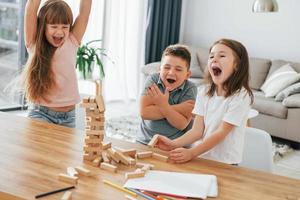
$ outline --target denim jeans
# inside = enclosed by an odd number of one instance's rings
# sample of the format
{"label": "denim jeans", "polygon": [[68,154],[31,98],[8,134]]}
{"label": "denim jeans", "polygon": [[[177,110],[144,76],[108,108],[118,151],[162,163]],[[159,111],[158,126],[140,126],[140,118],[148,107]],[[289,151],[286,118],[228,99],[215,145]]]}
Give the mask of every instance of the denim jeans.
{"label": "denim jeans", "polygon": [[29,112],[28,117],[39,120],[64,126],[72,128],[75,128],[75,109],[72,110],[67,112],[58,112],[50,110],[48,107],[37,105],[35,105],[28,109],[31,111]]}

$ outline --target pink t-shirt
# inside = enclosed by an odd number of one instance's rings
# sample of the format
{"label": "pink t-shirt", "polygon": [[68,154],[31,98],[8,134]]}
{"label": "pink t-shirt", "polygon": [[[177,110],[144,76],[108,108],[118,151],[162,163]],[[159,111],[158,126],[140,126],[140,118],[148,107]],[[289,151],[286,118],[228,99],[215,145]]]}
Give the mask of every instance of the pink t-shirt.
{"label": "pink t-shirt", "polygon": [[[54,54],[52,59],[51,66],[52,70],[53,70],[56,87],[51,90],[47,96],[48,102],[42,99],[42,98],[38,100],[38,104],[49,107],[61,107],[73,105],[79,103],[80,99],[77,80],[76,72],[75,68],[76,62],[76,55],[79,44],[78,42],[72,33],[70,33],[69,38],[65,41],[61,47],[57,48]],[[32,51],[30,47],[29,52]]]}

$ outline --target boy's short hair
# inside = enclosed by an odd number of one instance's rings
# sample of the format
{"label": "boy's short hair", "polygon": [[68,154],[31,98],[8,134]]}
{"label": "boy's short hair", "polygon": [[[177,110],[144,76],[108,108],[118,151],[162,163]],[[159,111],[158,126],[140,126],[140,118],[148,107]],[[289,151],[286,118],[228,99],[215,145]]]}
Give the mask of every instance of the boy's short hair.
{"label": "boy's short hair", "polygon": [[164,51],[162,55],[162,59],[166,56],[170,55],[173,56],[179,57],[186,61],[187,63],[187,67],[188,71],[190,69],[191,55],[190,51],[189,51],[187,46],[178,44],[174,44],[176,45],[169,45]]}

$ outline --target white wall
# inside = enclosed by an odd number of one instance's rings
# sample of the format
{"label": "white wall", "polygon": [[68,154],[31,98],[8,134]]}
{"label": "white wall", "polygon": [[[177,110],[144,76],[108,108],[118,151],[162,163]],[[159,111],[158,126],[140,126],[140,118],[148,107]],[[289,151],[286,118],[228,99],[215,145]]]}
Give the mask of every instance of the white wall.
{"label": "white wall", "polygon": [[283,59],[298,62],[300,62],[300,0],[277,0],[279,12],[273,13],[252,13],[252,5],[255,0],[183,0],[183,7],[181,37],[181,42],[187,44],[195,46],[209,47],[215,41],[221,38],[229,38],[238,40],[244,44],[248,50],[249,56],[254,57],[258,57],[274,59]]}

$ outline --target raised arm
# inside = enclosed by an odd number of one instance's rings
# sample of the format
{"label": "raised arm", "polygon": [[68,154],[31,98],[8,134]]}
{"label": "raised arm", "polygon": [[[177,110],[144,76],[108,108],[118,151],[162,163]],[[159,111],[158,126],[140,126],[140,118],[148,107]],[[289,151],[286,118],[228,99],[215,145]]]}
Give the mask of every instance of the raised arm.
{"label": "raised arm", "polygon": [[40,0],[28,0],[25,7],[24,25],[25,45],[27,48],[34,43],[36,38],[37,22],[37,12],[40,4]]}
{"label": "raised arm", "polygon": [[157,120],[165,118],[161,113],[159,110],[158,106],[154,105],[152,99],[151,101],[151,97],[147,95],[143,95],[140,100],[140,116],[145,120]]}
{"label": "raised arm", "polygon": [[79,43],[82,39],[86,29],[88,22],[91,8],[92,0],[81,0],[80,3],[79,13],[74,23],[72,31],[73,34]]}

